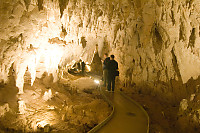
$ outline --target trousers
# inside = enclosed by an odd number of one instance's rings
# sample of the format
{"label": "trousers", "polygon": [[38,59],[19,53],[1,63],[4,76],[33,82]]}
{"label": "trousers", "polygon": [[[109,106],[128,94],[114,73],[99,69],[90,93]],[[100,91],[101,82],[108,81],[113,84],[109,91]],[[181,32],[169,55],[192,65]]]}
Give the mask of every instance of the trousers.
{"label": "trousers", "polygon": [[104,86],[106,86],[108,82],[108,71],[109,70],[105,69],[103,71],[103,76]]}
{"label": "trousers", "polygon": [[108,75],[108,83],[107,87],[108,91],[111,91],[111,87],[113,92],[115,88],[115,76],[111,75]]}

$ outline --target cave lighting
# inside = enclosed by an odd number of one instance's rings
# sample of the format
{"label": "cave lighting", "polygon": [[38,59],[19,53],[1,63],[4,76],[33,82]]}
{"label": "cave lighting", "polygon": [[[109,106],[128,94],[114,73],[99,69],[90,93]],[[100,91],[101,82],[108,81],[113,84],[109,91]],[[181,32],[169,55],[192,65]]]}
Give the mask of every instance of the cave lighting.
{"label": "cave lighting", "polygon": [[87,71],[90,72],[91,71],[91,67],[88,62],[84,63],[87,64],[85,66]]}
{"label": "cave lighting", "polygon": [[87,64],[86,63],[86,68],[89,73],[91,71],[91,67]]}
{"label": "cave lighting", "polygon": [[34,116],[30,118],[29,116],[28,116],[31,121],[31,125],[33,130],[36,131],[37,131],[38,128],[41,128],[39,129],[43,128],[48,125],[51,126],[49,125],[53,125],[59,122],[59,120],[57,118],[57,114],[53,111],[44,112],[42,113],[43,112],[38,112],[39,110],[36,112],[35,112]]}
{"label": "cave lighting", "polygon": [[50,45],[52,46],[47,49],[44,49],[41,51],[44,55],[45,53],[45,61],[46,71],[49,72],[53,72],[58,69],[58,64],[59,64],[64,53],[63,52],[62,48],[58,46],[52,45]]}
{"label": "cave lighting", "polygon": [[50,88],[47,92],[46,90],[43,96],[43,100],[47,101],[48,100],[52,98],[52,92]]}
{"label": "cave lighting", "polygon": [[[17,70],[16,86],[17,86],[19,90],[19,94],[23,94],[24,78],[25,73],[27,68],[31,75],[31,84],[32,86],[36,78],[36,74],[36,69],[40,69],[41,72],[42,73],[46,71],[48,74],[52,73],[54,78],[53,80],[55,80],[52,82],[56,82],[58,78],[57,75],[58,66],[60,63],[64,54],[64,50],[62,46],[48,44],[48,47],[33,48],[31,53],[28,53],[29,56],[25,56],[27,57],[23,60],[23,63],[20,63],[17,67],[16,72]],[[44,67],[40,68],[38,68],[39,65],[41,61],[44,63]],[[42,77],[40,73],[40,76],[38,74],[37,76]]]}
{"label": "cave lighting", "polygon": [[25,102],[20,99],[19,99],[18,103],[19,107],[19,114],[25,114],[26,107]]}
{"label": "cave lighting", "polygon": [[48,123],[44,120],[45,121],[41,121],[37,123],[37,127],[40,128],[44,128],[44,125],[45,127]]}
{"label": "cave lighting", "polygon": [[95,80],[93,81],[97,84],[100,84],[100,81],[99,80]]}

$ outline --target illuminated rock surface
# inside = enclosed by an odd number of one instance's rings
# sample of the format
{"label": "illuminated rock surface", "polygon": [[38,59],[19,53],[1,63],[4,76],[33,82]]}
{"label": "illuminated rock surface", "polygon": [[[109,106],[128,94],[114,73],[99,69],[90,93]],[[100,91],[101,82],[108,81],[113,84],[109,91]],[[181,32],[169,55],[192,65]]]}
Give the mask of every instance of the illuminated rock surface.
{"label": "illuminated rock surface", "polygon": [[[85,78],[66,80],[62,80],[58,83],[54,83],[50,82],[53,77],[46,77],[49,81],[49,84],[45,84],[42,79],[36,79],[35,84],[32,86],[26,83],[24,87],[24,91],[23,95],[18,95],[18,102],[16,95],[16,88],[9,88],[5,86],[1,88],[0,93],[5,95],[1,95],[0,105],[3,101],[7,103],[0,107],[0,132],[20,132],[24,131],[29,132],[44,132],[44,127],[49,124],[51,132],[87,132],[96,125],[104,120],[110,113],[111,109],[108,105],[102,98],[99,92],[96,88],[96,85],[93,80],[89,78]],[[81,87],[85,84],[86,81],[88,84],[85,88]],[[7,88],[11,90],[6,92],[5,92]],[[74,83],[69,82],[73,81]]]}
{"label": "illuminated rock surface", "polygon": [[119,78],[123,86],[130,87],[136,85],[139,92],[146,93],[151,95],[160,97],[171,103],[179,103],[181,99],[185,98],[195,92],[196,85],[199,85],[200,65],[199,56],[200,44],[199,22],[200,4],[199,0],[107,0],[33,0],[0,0],[0,47],[0,79],[2,83],[10,83],[10,78],[15,79],[12,83],[16,85],[19,94],[24,93],[24,78],[26,73],[29,73],[30,80],[30,84],[34,85],[36,78],[41,78],[45,71],[49,75],[53,74],[53,82],[59,81],[61,70],[67,65],[71,65],[80,58],[86,62],[91,63],[96,49],[96,44],[98,44],[98,53],[101,58],[106,51],[110,54],[114,54],[119,64],[120,76]]}

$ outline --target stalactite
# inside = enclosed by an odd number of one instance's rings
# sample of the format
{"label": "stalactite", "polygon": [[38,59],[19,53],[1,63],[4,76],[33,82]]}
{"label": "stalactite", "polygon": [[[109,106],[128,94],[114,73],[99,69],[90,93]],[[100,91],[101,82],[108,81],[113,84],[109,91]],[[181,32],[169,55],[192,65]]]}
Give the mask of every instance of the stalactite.
{"label": "stalactite", "polygon": [[178,65],[178,61],[174,51],[174,49],[173,47],[171,51],[172,57],[172,61],[174,69],[177,75],[179,81],[182,82],[183,82],[181,76],[180,70]]}
{"label": "stalactite", "polygon": [[43,10],[43,0],[38,0],[38,8],[40,10],[38,11]]}
{"label": "stalactite", "polygon": [[174,13],[171,9],[171,17],[173,25],[175,25],[175,20]]}
{"label": "stalactite", "polygon": [[157,26],[155,28],[154,26],[153,33],[153,45],[154,51],[156,55],[159,54],[162,49],[163,41],[162,37]]}
{"label": "stalactite", "polygon": [[159,7],[162,6],[162,2],[164,1],[161,0],[156,0],[156,2]]}
{"label": "stalactite", "polygon": [[189,39],[189,43],[187,48],[191,47],[192,49],[194,46],[196,37],[195,36],[195,28],[193,28]]}
{"label": "stalactite", "polygon": [[192,4],[194,1],[195,0],[186,0],[186,4],[189,4],[189,8],[191,8]]}
{"label": "stalactite", "polygon": [[87,47],[86,46],[86,42],[87,42],[85,38],[86,37],[81,37],[81,43],[83,48]]}
{"label": "stalactite", "polygon": [[69,0],[59,0],[60,12],[61,16],[59,17],[62,17],[63,13],[63,12],[68,4]]}
{"label": "stalactite", "polygon": [[180,26],[179,33],[179,41],[182,40],[184,41],[185,40],[185,36],[184,32],[185,30],[183,22],[182,21]]}
{"label": "stalactite", "polygon": [[30,4],[31,0],[24,0],[25,6],[26,4],[26,6],[27,11]]}

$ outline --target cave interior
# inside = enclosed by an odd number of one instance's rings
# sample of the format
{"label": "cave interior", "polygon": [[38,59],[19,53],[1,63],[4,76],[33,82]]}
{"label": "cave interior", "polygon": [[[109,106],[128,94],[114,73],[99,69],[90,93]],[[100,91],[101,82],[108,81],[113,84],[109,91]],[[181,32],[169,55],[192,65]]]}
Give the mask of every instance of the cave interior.
{"label": "cave interior", "polygon": [[90,76],[82,75],[77,67],[78,62],[84,62],[87,74],[102,76],[102,61],[105,53],[116,55],[114,59],[118,62],[120,75],[116,79],[116,88],[122,91],[142,105],[149,115],[150,119],[150,131],[166,133],[200,132],[200,16],[200,0],[0,0],[0,94],[0,132],[33,132],[44,131],[44,127],[51,127],[51,131],[80,132],[87,132],[107,117],[111,111],[109,105],[104,101],[93,80]]}

